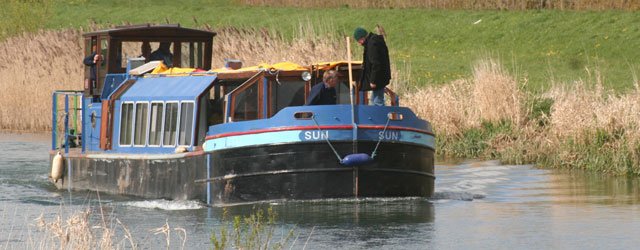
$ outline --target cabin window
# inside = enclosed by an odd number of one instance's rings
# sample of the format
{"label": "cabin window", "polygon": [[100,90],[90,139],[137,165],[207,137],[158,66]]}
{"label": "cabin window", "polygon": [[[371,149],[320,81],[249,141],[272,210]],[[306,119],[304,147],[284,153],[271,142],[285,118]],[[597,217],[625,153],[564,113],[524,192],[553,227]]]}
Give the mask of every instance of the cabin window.
{"label": "cabin window", "polygon": [[349,96],[350,87],[347,81],[345,81],[339,80],[339,84],[336,85],[337,99],[337,104],[349,104],[350,102],[350,94]]}
{"label": "cabin window", "polygon": [[270,111],[269,115],[271,116],[275,114],[282,109],[289,106],[302,106],[305,102],[304,98],[305,94],[305,89],[304,89],[306,82],[304,81],[282,81],[281,79],[280,83],[274,81],[270,81]]}
{"label": "cabin window", "polygon": [[177,128],[178,108],[178,103],[166,103],[165,108],[164,130],[163,141],[163,146],[171,146],[175,145],[176,132]]}
{"label": "cabin window", "polygon": [[[120,71],[124,72],[123,70],[127,67],[128,59],[133,58],[144,57],[144,47],[142,42],[132,42],[126,41],[121,43],[121,47],[118,56],[117,67]],[[133,65],[132,69],[141,65]]]}
{"label": "cabin window", "polygon": [[133,119],[133,103],[123,103],[121,107],[120,131],[120,145],[131,145],[132,141]]}
{"label": "cabin window", "polygon": [[179,140],[178,145],[191,145],[192,131],[193,123],[193,119],[194,103],[190,102],[182,102],[181,105],[180,127]]}
{"label": "cabin window", "polygon": [[203,54],[204,42],[181,42],[181,63],[182,67],[195,68],[203,68],[204,63],[203,61],[204,57]]}
{"label": "cabin window", "polygon": [[233,105],[234,109],[232,117],[233,117],[233,121],[251,120],[258,119],[259,108],[258,99],[258,90],[259,84],[254,83],[250,86],[236,94],[233,99]]}
{"label": "cabin window", "polygon": [[148,103],[136,103],[135,118],[135,122],[134,145],[136,146],[143,146],[146,144],[148,125]]}
{"label": "cabin window", "polygon": [[100,65],[100,72],[101,74],[105,74],[107,71],[107,63],[105,63],[105,62],[108,57],[108,40],[105,38],[101,38],[100,41],[100,46],[101,52],[100,52],[104,59],[104,60]]}
{"label": "cabin window", "polygon": [[159,146],[161,141],[162,129],[163,108],[163,104],[155,102],[151,104],[150,119],[149,146]]}

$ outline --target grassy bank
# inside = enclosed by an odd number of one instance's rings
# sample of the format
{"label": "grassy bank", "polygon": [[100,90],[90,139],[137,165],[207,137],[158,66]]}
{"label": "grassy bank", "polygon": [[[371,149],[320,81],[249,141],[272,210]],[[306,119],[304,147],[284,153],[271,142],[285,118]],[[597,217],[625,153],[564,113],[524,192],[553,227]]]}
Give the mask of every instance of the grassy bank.
{"label": "grassy bank", "polygon": [[331,8],[261,7],[251,7],[227,0],[186,0],[179,4],[169,1],[142,0],[138,1],[118,0],[108,1],[86,0],[32,0],[50,4],[33,5],[47,7],[43,15],[48,15],[39,22],[41,27],[57,29],[87,26],[91,23],[107,24],[140,23],[150,22],[163,23],[179,23],[191,27],[198,27],[205,23],[209,24],[215,29],[222,27],[256,27],[279,31],[288,38],[299,36],[299,23],[310,23],[316,29],[328,32],[314,34],[321,38],[329,34],[338,36],[351,34],[354,27],[361,26],[371,29],[377,24],[381,24],[387,31],[392,60],[400,67],[405,64],[410,65],[412,74],[411,85],[422,86],[445,83],[456,79],[470,76],[469,66],[475,61],[488,56],[501,59],[509,71],[520,72],[520,77],[528,79],[526,89],[536,91],[547,88],[555,82],[564,82],[588,78],[585,68],[597,68],[604,75],[603,86],[619,90],[632,89],[633,75],[640,67],[634,60],[640,57],[640,31],[636,24],[640,22],[640,16],[633,12],[617,11],[571,11],[549,10],[505,11],[436,10],[428,9],[362,9],[341,7]]}
{"label": "grassy bank", "polygon": [[332,7],[374,8],[415,8],[438,9],[456,9],[479,10],[489,9],[496,10],[518,10],[541,9],[580,10],[606,10],[610,9],[631,10],[636,10],[640,8],[640,3],[631,1],[591,0],[524,0],[514,1],[492,0],[477,1],[475,0],[451,0],[447,1],[435,0],[384,0],[372,1],[344,0],[307,1],[285,0],[236,0],[237,2],[248,5],[259,6],[284,6],[325,8]]}

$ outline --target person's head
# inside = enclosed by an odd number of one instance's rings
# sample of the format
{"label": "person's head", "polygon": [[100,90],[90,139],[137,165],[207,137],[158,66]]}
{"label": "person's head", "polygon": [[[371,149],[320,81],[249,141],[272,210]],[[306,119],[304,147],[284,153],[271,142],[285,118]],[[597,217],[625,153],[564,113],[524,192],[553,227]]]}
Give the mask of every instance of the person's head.
{"label": "person's head", "polygon": [[364,45],[365,40],[368,33],[367,32],[364,28],[360,27],[357,27],[354,31],[353,37],[359,44]]}
{"label": "person's head", "polygon": [[329,71],[325,71],[323,75],[323,81],[327,87],[333,88],[337,85],[338,81],[338,76],[337,71],[333,70],[327,70]]}

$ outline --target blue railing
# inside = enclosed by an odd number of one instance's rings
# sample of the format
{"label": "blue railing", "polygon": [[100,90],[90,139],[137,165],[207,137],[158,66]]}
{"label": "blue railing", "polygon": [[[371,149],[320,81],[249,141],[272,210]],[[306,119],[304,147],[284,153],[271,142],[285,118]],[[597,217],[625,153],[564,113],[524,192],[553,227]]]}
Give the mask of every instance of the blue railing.
{"label": "blue railing", "polygon": [[[83,112],[83,91],[73,91],[63,90],[61,91],[54,91],[52,95],[52,141],[51,150],[55,150],[59,149],[58,144],[58,112],[63,110],[64,128],[64,136],[60,143],[65,149],[65,154],[69,154],[70,142],[69,138],[78,139],[82,147],[82,152],[85,152],[85,143],[80,136],[85,130],[84,123],[82,122]],[[58,107],[58,101],[59,97],[64,97],[64,109],[60,110]],[[73,119],[73,130],[71,129],[70,122],[70,115]],[[78,123],[80,123],[81,129],[80,133],[78,133]],[[71,108],[70,105],[70,100],[73,102]]]}

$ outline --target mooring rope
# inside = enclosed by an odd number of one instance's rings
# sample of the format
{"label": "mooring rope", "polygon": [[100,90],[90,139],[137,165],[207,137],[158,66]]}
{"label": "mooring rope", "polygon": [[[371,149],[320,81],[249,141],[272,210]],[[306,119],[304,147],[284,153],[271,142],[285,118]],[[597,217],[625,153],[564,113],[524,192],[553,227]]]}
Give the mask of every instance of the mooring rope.
{"label": "mooring rope", "polygon": [[381,141],[384,137],[384,134],[386,131],[391,119],[388,114],[388,118],[384,128],[382,134],[379,139],[379,140],[376,145],[373,152],[372,152],[371,156],[372,160],[376,155],[376,153]]}
{"label": "mooring rope", "polygon": [[[328,133],[327,136],[325,138],[326,141],[336,156],[339,162],[343,161],[342,160],[340,156],[329,140],[328,137]],[[317,128],[321,135],[322,135],[322,130],[319,125],[316,119],[315,118],[315,114],[311,117],[317,127]]]}

